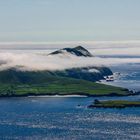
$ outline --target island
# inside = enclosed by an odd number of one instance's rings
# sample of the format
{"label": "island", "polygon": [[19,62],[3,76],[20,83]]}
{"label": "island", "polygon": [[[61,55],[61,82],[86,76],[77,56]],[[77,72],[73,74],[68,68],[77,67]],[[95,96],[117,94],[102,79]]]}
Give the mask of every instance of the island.
{"label": "island", "polygon": [[[108,76],[113,74],[109,67],[103,66],[98,66],[76,67],[72,67],[60,70],[59,69],[53,70],[47,70],[49,69],[42,70],[30,69],[26,67],[23,65],[16,65],[12,67],[9,67],[9,66],[11,62],[6,62],[7,61],[0,63],[0,97],[14,97],[16,96],[21,97],[26,96],[55,95],[80,95],[97,97],[104,96],[126,96],[133,95],[137,94],[124,88],[107,85],[101,83],[97,83],[97,81],[104,79],[105,76]],[[88,58],[94,57],[90,52],[81,46],[76,46],[78,47],[70,48],[66,48],[58,50],[49,54],[45,55],[44,59],[47,59],[47,57],[52,57],[50,58],[56,59],[61,56],[63,59],[68,59],[71,55],[71,57],[83,59]],[[8,63],[8,67],[6,67]]]}
{"label": "island", "polygon": [[93,103],[87,107],[90,108],[119,108],[134,107],[140,107],[140,101],[136,101],[122,100],[114,100],[100,101],[96,99],[95,99]]}

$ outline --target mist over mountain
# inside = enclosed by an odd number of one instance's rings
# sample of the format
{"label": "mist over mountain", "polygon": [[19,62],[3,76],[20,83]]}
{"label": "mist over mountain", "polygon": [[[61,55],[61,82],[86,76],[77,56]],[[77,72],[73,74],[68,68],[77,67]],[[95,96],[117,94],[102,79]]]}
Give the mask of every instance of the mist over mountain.
{"label": "mist over mountain", "polygon": [[[109,67],[113,65],[120,65],[130,63],[140,63],[140,58],[124,57],[125,58],[113,57],[106,57],[108,58],[99,57],[95,56],[98,54],[95,52],[102,50],[107,54],[110,55],[110,49],[112,50],[115,46],[111,48],[109,45],[109,49],[104,49],[104,47],[101,48],[101,47],[94,46],[92,47],[96,49],[89,50],[92,52],[88,52],[90,51],[84,49],[84,55],[85,55],[85,51],[87,55],[88,54],[86,57],[84,56],[77,56],[77,54],[73,53],[73,49],[75,50],[75,48],[70,48],[67,47],[67,50],[70,50],[70,52],[67,51],[62,49],[55,51],[53,51],[54,49],[48,51],[44,50],[33,50],[35,49],[29,50],[8,50],[10,49],[0,51],[0,70],[5,70],[11,68],[15,68],[24,71],[35,71],[48,70],[53,71],[58,70],[62,70],[74,68],[91,67],[95,66],[96,67],[100,67],[104,66]],[[77,49],[78,52],[79,54],[79,50]],[[83,54],[83,50],[82,48],[82,52]],[[51,51],[52,53],[52,54],[50,53]],[[92,54],[92,57],[89,57],[91,56]],[[81,54],[81,49],[80,52]],[[58,52],[56,53],[53,52]]]}
{"label": "mist over mountain", "polygon": [[[4,53],[0,55],[0,82],[2,82],[5,78],[5,81],[16,81],[31,81],[31,79],[44,79],[42,76],[44,75],[47,79],[47,75],[55,77],[57,76],[74,78],[78,79],[82,79],[90,81],[97,81],[104,78],[104,76],[111,75],[112,71],[107,67],[100,64],[98,66],[93,60],[93,55],[87,50],[81,46],[77,46],[79,47],[61,49],[51,53],[49,55],[43,54],[19,54],[15,53],[15,54],[8,53]],[[33,77],[31,76],[33,73]],[[37,80],[32,80],[35,81]]]}

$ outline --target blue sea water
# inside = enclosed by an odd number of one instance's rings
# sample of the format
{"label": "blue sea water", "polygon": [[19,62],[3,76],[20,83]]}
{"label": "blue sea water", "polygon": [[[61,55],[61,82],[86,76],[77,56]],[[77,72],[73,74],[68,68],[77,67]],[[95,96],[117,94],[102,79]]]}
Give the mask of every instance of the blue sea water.
{"label": "blue sea water", "polygon": [[[10,99],[4,98],[0,100],[0,139],[36,139],[34,140],[43,139],[63,139],[70,140],[72,139],[77,140],[82,139],[80,140],[91,139],[100,140],[104,139],[108,140],[117,139],[135,139],[140,140],[140,112],[139,108],[112,109],[88,109],[86,106],[92,103],[95,98],[73,97],[66,98],[62,97],[54,97],[50,98],[38,97],[28,97],[26,98],[12,98]],[[140,99],[138,95],[135,99]],[[122,97],[127,98],[131,99],[131,97]],[[80,103],[80,107],[76,106]],[[100,99],[107,99],[104,97]],[[112,99],[111,96],[109,99]]]}
{"label": "blue sea water", "polygon": [[[106,140],[125,140],[129,139],[134,140],[140,140],[140,108],[111,109],[88,109],[87,106],[91,104],[95,98],[83,97],[26,97],[22,98],[0,98],[0,139],[6,139],[10,140],[12,139],[38,140],[52,140],[50,139],[59,140]],[[122,74],[114,82],[106,84],[111,84],[124,87],[135,90],[140,90],[140,64],[129,64],[121,66],[115,66],[111,68],[115,72],[119,72]],[[140,96],[118,97],[103,97],[97,98],[101,100],[110,99],[119,99],[140,100]]]}
{"label": "blue sea water", "polygon": [[111,68],[113,72],[119,72],[120,74],[114,82],[104,82],[104,83],[112,85],[119,86],[127,88],[131,90],[138,91],[140,91],[140,63],[135,63],[137,64],[125,64],[118,66],[112,66]]}

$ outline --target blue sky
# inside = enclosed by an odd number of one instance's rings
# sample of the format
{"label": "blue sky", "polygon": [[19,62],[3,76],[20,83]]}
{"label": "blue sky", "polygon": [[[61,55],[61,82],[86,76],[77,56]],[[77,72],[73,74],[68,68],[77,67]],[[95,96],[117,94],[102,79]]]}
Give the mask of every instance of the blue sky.
{"label": "blue sky", "polygon": [[103,41],[110,40],[108,41],[121,40],[140,40],[140,0],[0,0],[0,42],[25,41],[41,42],[42,41],[50,42],[65,41]]}

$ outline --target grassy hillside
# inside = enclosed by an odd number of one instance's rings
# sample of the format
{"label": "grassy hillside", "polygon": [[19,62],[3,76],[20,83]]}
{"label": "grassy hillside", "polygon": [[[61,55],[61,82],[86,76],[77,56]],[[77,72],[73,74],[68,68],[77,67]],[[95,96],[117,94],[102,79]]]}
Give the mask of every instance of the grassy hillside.
{"label": "grassy hillside", "polygon": [[64,95],[76,94],[83,95],[96,96],[111,95],[109,96],[117,95],[121,96],[128,95],[131,93],[127,90],[122,88],[110,86],[102,84],[100,84],[84,80],[71,78],[58,76],[53,73],[45,71],[43,72],[24,72],[12,70],[8,70],[6,71],[1,71],[0,74],[0,95],[3,96],[16,96],[35,95],[48,95],[46,94],[53,95],[57,94]]}

